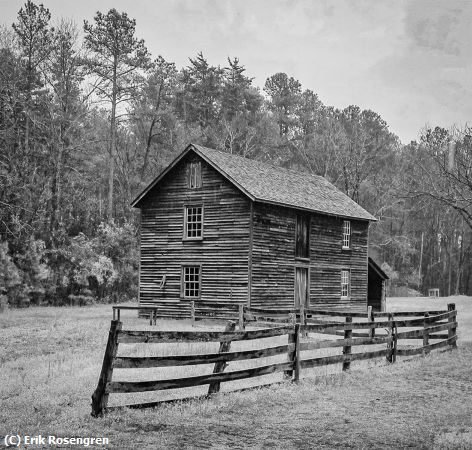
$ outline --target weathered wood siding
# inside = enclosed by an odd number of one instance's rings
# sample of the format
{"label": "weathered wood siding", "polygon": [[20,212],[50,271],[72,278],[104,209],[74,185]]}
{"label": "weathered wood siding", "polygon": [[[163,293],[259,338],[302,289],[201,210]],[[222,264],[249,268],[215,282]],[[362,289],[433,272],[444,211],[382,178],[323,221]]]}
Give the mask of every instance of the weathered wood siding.
{"label": "weathered wood siding", "polygon": [[[345,219],[320,215],[312,215],[311,220],[310,252],[311,280],[311,304],[317,307],[349,307],[366,308],[367,302],[367,281],[368,261],[367,257],[368,239],[368,222],[351,220],[351,240],[350,249],[346,250],[342,249],[343,223]],[[351,274],[350,299],[341,299],[341,269],[349,269]]]}
{"label": "weathered wood siding", "polygon": [[[196,155],[188,155],[148,195],[141,206],[141,240],[140,304],[144,306],[154,304],[162,305],[162,313],[174,317],[190,315],[190,300],[181,298],[181,270],[183,264],[201,264],[201,302],[247,303],[250,209],[249,200],[209,165],[202,160],[202,189],[191,189],[187,187],[187,170],[190,162],[200,160]],[[191,240],[183,240],[184,208],[188,204],[203,204],[203,239],[199,241]],[[166,282],[164,289],[158,286],[165,274]],[[198,313],[198,299],[194,302]]]}
{"label": "weathered wood siding", "polygon": [[294,296],[295,230],[296,214],[295,210],[256,203],[254,203],[252,258],[251,306],[280,309],[281,308],[294,308]]}
{"label": "weathered wood siding", "polygon": [[[251,306],[282,308],[290,308],[294,306],[295,266],[309,267],[310,287],[310,305],[318,307],[352,307],[365,308],[367,296],[367,248],[368,222],[351,220],[351,245],[349,250],[342,250],[342,237],[343,219],[316,214],[310,215],[310,261],[295,258],[295,228],[297,212],[293,209],[255,203],[254,210],[251,294]],[[341,269],[351,270],[351,299],[341,300]]]}

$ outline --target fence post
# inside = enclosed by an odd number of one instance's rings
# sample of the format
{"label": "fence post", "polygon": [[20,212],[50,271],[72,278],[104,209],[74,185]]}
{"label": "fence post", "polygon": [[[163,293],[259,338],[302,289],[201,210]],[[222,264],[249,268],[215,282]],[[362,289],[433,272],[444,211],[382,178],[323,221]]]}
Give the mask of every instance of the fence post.
{"label": "fence post", "polygon": [[397,328],[395,323],[393,314],[389,312],[388,317],[388,319],[390,324],[389,329],[390,327],[389,333],[393,340],[392,342],[387,344],[387,348],[389,352],[387,356],[387,361],[391,363],[395,363],[396,359],[397,343],[397,338],[396,336],[397,332]]}
{"label": "fence post", "polygon": [[191,312],[191,326],[194,327],[195,325],[195,302],[193,301],[190,302]]}
{"label": "fence post", "polygon": [[296,323],[296,316],[290,313],[289,315],[294,328],[294,333],[288,334],[288,345],[294,345],[294,347],[291,351],[290,348],[287,353],[287,361],[293,363],[292,369],[284,371],[284,378],[291,380],[293,377],[296,361],[297,348],[299,344],[299,339],[298,335],[299,331],[299,324]]}
{"label": "fence post", "polygon": [[[393,346],[392,363],[395,363],[396,361],[397,349],[397,326],[394,320],[393,320],[392,325]],[[393,315],[392,314],[392,319],[393,319]]]}
{"label": "fence post", "polygon": [[244,315],[244,306],[245,305],[241,304],[239,306],[239,330],[241,331],[245,330]]}
{"label": "fence post", "polygon": [[[350,355],[351,353],[351,345],[347,345],[343,346],[343,352],[342,350],[343,355]],[[350,366],[351,362],[349,361],[343,361],[342,370],[345,371],[350,369]],[[344,339],[351,339],[352,337],[352,330],[345,330],[344,333]],[[352,323],[352,317],[346,317],[346,324]]]}
{"label": "fence post", "polygon": [[[222,361],[220,362],[216,362],[214,368],[213,373],[219,373],[223,372],[228,365],[226,361]],[[224,341],[220,342],[219,353],[229,352],[231,345],[231,341]],[[214,382],[210,383],[208,393],[210,395],[219,392],[220,388],[220,382]],[[227,323],[224,332],[234,332],[236,326],[236,322],[231,321]]]}
{"label": "fence post", "polygon": [[300,378],[301,365],[300,354],[300,324],[295,324],[295,343],[294,374],[293,381],[298,382]]}
{"label": "fence post", "polygon": [[[372,309],[372,306],[369,306],[368,317],[368,321],[373,322],[375,321],[375,317],[374,312]],[[375,339],[375,328],[370,328],[369,331],[369,337],[373,339],[374,337]]]}
{"label": "fence post", "polygon": [[116,356],[118,347],[118,334],[123,324],[117,320],[112,320],[109,332],[107,344],[103,360],[102,367],[97,387],[92,396],[92,416],[96,417],[101,416],[106,409],[109,395],[106,391],[106,385],[112,380],[113,366],[113,361]]}
{"label": "fence post", "polygon": [[429,344],[429,325],[426,319],[429,317],[429,313],[427,311],[424,315],[425,321],[424,319],[423,339],[423,355],[426,355],[430,353],[430,349],[426,348]]}
{"label": "fence post", "polygon": [[[449,303],[447,306],[448,311],[455,311],[455,312],[452,317],[451,316],[448,320],[449,323],[456,322],[457,317],[457,313],[456,308],[454,303]],[[457,332],[457,328],[454,326],[453,328],[449,328],[448,331],[448,339],[450,339],[455,336]],[[456,348],[457,346],[457,340],[454,341],[454,342],[450,344],[450,348]]]}

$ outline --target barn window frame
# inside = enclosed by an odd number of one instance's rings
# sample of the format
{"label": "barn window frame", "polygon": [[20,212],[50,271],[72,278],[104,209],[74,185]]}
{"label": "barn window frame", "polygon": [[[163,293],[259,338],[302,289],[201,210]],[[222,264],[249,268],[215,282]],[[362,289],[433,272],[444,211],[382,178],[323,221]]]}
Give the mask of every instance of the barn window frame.
{"label": "barn window frame", "polygon": [[191,204],[185,205],[183,213],[184,217],[183,240],[197,241],[203,239],[204,210],[204,205],[200,203],[198,204]]}
{"label": "barn window frame", "polygon": [[344,220],[343,223],[342,247],[342,249],[347,250],[351,248],[351,222],[348,220]]}
{"label": "barn window frame", "polygon": [[200,189],[202,186],[202,175],[201,164],[200,160],[195,162],[191,162],[189,166],[188,177],[188,185],[189,189]]}
{"label": "barn window frame", "polygon": [[[310,215],[301,213],[297,213],[296,217],[295,232],[295,258],[298,260],[310,260],[310,227],[311,223],[310,219]],[[306,242],[300,242],[302,239],[300,232],[304,229],[302,228],[306,228]]]}
{"label": "barn window frame", "polygon": [[341,269],[341,299],[350,299],[351,295],[351,273],[350,269]]}
{"label": "barn window frame", "polygon": [[202,264],[188,264],[182,265],[181,272],[181,298],[188,299],[197,299],[201,298],[202,276]]}

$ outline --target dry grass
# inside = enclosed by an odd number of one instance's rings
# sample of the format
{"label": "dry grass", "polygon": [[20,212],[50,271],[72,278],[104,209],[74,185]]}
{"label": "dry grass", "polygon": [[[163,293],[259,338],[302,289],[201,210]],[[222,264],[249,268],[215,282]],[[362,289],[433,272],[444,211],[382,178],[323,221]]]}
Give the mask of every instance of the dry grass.
{"label": "dry grass", "polygon": [[[115,448],[312,448],[402,448],[408,446],[419,448],[471,448],[472,377],[471,373],[472,339],[472,298],[460,297],[452,299],[389,299],[388,306],[392,309],[444,309],[447,302],[454,301],[459,311],[459,348],[457,352],[448,352],[389,366],[382,364],[374,370],[353,371],[349,373],[328,373],[341,370],[339,365],[326,367],[303,375],[310,376],[297,386],[289,383],[245,392],[219,395],[212,399],[167,405],[147,411],[119,410],[99,420],[90,418],[90,396],[96,386],[111,316],[109,306],[81,308],[34,308],[24,311],[9,311],[0,316],[0,404],[0,433],[79,435],[107,435]],[[216,350],[219,344],[175,344],[174,347],[148,344],[124,347],[120,352],[131,354],[181,354],[187,352],[205,353]],[[211,371],[211,366],[178,368],[172,373],[158,369],[148,369],[138,374],[143,379],[194,375]],[[232,363],[227,371],[284,360],[283,355],[266,360]],[[267,341],[235,342],[232,349],[237,350],[267,346]],[[189,329],[189,324],[176,321],[159,321],[159,329]],[[124,317],[125,328],[147,327],[144,322],[128,314]],[[116,379],[137,378],[133,370],[116,371]],[[147,394],[131,401],[151,401],[162,394]],[[270,346],[286,343],[286,337],[270,339]],[[225,390],[241,387],[241,382],[222,384]],[[339,353],[341,349],[328,349],[324,354]],[[366,362],[352,366],[367,369]],[[178,392],[165,392],[172,397]],[[199,322],[198,327],[209,327]],[[214,329],[223,329],[220,323]]]}

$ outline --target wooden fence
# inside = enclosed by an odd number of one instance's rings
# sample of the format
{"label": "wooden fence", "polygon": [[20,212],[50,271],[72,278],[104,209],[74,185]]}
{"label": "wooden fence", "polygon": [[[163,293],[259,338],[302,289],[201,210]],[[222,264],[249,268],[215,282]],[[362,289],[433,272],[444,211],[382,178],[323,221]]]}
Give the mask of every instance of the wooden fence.
{"label": "wooden fence", "polygon": [[[432,350],[444,347],[455,348],[457,339],[457,312],[454,304],[448,304],[448,311],[377,313],[367,318],[365,313],[310,310],[301,313],[282,311],[249,309],[244,313],[240,330],[235,331],[236,322],[228,322],[225,331],[169,331],[149,330],[143,331],[123,330],[119,312],[112,320],[98,385],[92,396],[92,415],[99,416],[108,408],[108,396],[113,393],[131,393],[172,389],[205,385],[209,385],[208,395],[220,390],[220,383],[282,372],[287,380],[298,381],[302,370],[318,366],[341,363],[343,370],[349,370],[352,361],[383,357],[393,364],[398,356],[425,355]],[[167,342],[220,342],[219,352],[215,353],[168,356],[138,357],[134,356],[118,356],[118,347],[122,344],[151,343],[163,343]],[[200,364],[215,364],[213,373],[190,377],[144,381],[112,381],[113,369],[130,369],[198,365]],[[230,351],[231,342],[276,337],[287,336],[287,344],[274,346],[256,350]],[[224,372],[228,362],[263,358],[287,354],[286,361],[243,370]],[[271,323],[269,328],[245,331],[246,319],[255,320],[256,316],[266,322],[270,320],[287,320],[295,323],[277,324]],[[304,357],[303,352],[336,347],[342,348],[342,354],[317,357]],[[352,348],[368,345],[386,345],[381,350],[353,353]],[[399,348],[399,340],[421,339],[421,346]],[[334,336],[342,335],[342,339],[303,338],[314,334],[319,335],[328,334]],[[151,402],[124,406],[143,407],[156,406],[160,402]],[[314,315],[324,317],[343,317],[343,321],[321,320]],[[354,322],[352,318],[365,320]],[[407,330],[399,332],[402,327]]]}

